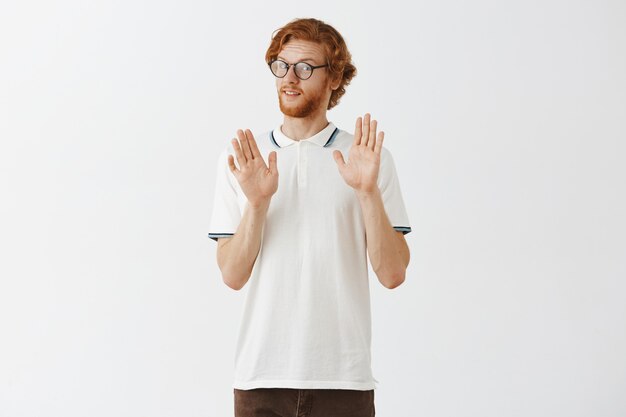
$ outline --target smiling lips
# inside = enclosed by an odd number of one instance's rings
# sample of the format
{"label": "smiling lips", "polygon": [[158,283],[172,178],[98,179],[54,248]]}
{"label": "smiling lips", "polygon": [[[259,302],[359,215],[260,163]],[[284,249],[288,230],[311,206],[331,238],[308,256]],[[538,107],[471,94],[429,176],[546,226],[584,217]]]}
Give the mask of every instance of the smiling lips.
{"label": "smiling lips", "polygon": [[290,97],[295,97],[300,95],[301,93],[295,90],[283,89],[285,90],[282,90],[284,94]]}

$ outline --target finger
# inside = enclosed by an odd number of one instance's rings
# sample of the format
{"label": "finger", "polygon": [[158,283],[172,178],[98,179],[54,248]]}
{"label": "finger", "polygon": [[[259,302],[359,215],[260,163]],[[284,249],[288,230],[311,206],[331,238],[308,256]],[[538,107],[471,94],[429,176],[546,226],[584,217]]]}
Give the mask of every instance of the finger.
{"label": "finger", "polygon": [[271,151],[268,157],[269,169],[271,174],[278,174],[277,163],[277,152],[275,151]]}
{"label": "finger", "polygon": [[241,145],[242,151],[246,158],[246,160],[252,160],[253,158],[250,149],[248,140],[243,130],[239,129],[237,132]]}
{"label": "finger", "polygon": [[382,146],[384,138],[384,133],[382,130],[378,135],[378,140],[376,141],[376,145],[375,150],[374,148],[375,153],[380,154],[382,149]]}
{"label": "finger", "polygon": [[368,143],[368,147],[372,150],[374,150],[376,143],[376,138],[377,122],[378,121],[374,120],[370,123],[370,129]]}
{"label": "finger", "polygon": [[342,170],[346,165],[345,161],[341,152],[342,151],[336,150],[333,152],[334,161],[335,160],[340,170]]}
{"label": "finger", "polygon": [[354,143],[355,145],[359,145],[361,141],[362,129],[362,118],[358,117],[356,121],[355,131],[354,136]]}
{"label": "finger", "polygon": [[370,114],[366,112],[363,122],[363,132],[362,137],[361,144],[366,146],[368,145],[370,126]]}
{"label": "finger", "polygon": [[228,165],[230,170],[233,174],[237,175],[239,171],[236,166],[234,162],[234,156],[229,154],[227,159],[228,161]]}
{"label": "finger", "polygon": [[253,158],[261,158],[261,155],[256,142],[252,133],[249,129],[246,129],[246,135],[248,138],[250,148]]}
{"label": "finger", "polygon": [[[254,139],[252,135],[252,132],[248,129],[244,130],[244,134],[246,138],[247,151],[249,152],[250,158],[251,159],[255,159],[256,157],[252,151],[252,147],[251,140],[253,141]],[[245,147],[244,150],[246,150]]]}
{"label": "finger", "polygon": [[247,161],[244,154],[243,154],[239,141],[235,138],[233,138],[231,142],[232,142],[233,148],[234,149],[238,164],[240,169],[245,165]]}

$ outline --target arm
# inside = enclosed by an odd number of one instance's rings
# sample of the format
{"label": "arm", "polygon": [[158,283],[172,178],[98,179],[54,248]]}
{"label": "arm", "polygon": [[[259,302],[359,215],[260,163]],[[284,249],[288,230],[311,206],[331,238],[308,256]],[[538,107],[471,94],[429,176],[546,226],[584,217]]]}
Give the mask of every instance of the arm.
{"label": "arm", "polygon": [[380,189],[377,184],[384,134],[381,130],[376,138],[377,121],[370,121],[370,116],[367,112],[364,119],[358,118],[355,126],[354,141],[350,150],[348,163],[345,162],[343,156],[339,150],[334,151],[333,155],[341,175],[348,185],[354,189],[360,203],[366,230],[366,244],[372,267],[382,285],[392,290],[403,282],[410,257],[410,253],[402,232],[396,231],[391,224],[385,211]]}
{"label": "arm", "polygon": [[260,249],[262,230],[264,225],[269,203],[258,206],[252,206],[248,204],[245,209],[240,223],[235,234],[229,238],[219,238],[217,252],[217,262],[222,274],[223,280],[226,285],[233,289],[238,290],[244,286],[248,280]]}
{"label": "arm", "polygon": [[239,141],[233,138],[232,142],[239,168],[235,166],[233,155],[228,155],[228,163],[230,170],[236,178],[248,200],[241,220],[233,237],[218,239],[217,260],[225,284],[236,290],[241,289],[249,279],[261,245],[262,232],[271,198],[278,188],[277,156],[275,151],[271,152],[268,157],[269,167],[264,162],[251,131],[238,130]]}
{"label": "arm", "polygon": [[394,229],[390,223],[385,210],[380,192],[377,188],[374,192],[358,194],[365,224],[367,248],[372,267],[382,285],[391,290],[404,282],[406,269],[410,259],[410,252],[403,233]]}

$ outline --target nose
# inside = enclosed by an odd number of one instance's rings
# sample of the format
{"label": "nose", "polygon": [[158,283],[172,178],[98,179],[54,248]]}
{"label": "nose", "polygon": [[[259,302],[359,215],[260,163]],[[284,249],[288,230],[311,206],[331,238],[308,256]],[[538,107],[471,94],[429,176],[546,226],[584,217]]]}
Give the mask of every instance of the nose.
{"label": "nose", "polygon": [[295,75],[295,67],[294,65],[290,65],[287,72],[283,78],[284,81],[289,82],[297,83],[301,80]]}

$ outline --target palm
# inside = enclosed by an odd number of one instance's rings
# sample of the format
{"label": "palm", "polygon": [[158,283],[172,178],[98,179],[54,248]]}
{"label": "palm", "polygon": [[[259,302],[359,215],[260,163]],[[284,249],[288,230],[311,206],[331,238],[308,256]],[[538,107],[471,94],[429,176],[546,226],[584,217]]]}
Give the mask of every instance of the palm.
{"label": "palm", "polygon": [[370,115],[366,114],[362,123],[360,117],[357,119],[353,143],[349,151],[347,164],[346,164],[340,151],[335,151],[333,155],[336,161],[341,175],[346,183],[358,192],[371,192],[375,190],[377,186],[377,181],[380,164],[380,157],[384,135],[382,131],[376,136],[377,121],[370,121]]}
{"label": "palm", "polygon": [[376,183],[378,174],[378,170],[380,163],[380,156],[373,151],[364,146],[353,145],[350,150],[348,156],[348,162],[345,167],[340,173],[347,184],[357,190],[370,191]]}
{"label": "palm", "polygon": [[268,157],[269,167],[264,162],[251,131],[247,129],[245,134],[242,130],[238,130],[239,141],[233,139],[232,141],[239,168],[235,167],[233,155],[229,155],[228,160],[229,166],[250,204],[255,205],[259,205],[268,201],[277,190],[278,186],[278,175],[275,151],[271,152]]}
{"label": "palm", "polygon": [[248,165],[242,168],[240,173],[237,178],[242,190],[248,199],[250,200],[255,197],[262,198],[266,198],[270,197],[276,192],[278,184],[278,177],[273,175],[265,163],[262,159],[255,159],[249,162]]}

